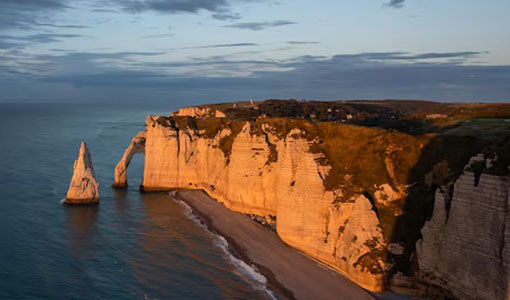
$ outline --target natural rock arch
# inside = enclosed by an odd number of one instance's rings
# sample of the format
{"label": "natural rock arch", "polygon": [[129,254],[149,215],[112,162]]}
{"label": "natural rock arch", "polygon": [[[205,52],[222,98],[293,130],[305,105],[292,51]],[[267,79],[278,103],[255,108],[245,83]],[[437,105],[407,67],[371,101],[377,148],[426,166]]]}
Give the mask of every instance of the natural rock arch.
{"label": "natural rock arch", "polygon": [[127,187],[128,183],[127,182],[127,169],[134,155],[138,153],[145,153],[146,131],[142,131],[135,136],[128,147],[125,151],[122,158],[116,166],[114,173],[114,183],[112,186],[116,188],[122,188]]}

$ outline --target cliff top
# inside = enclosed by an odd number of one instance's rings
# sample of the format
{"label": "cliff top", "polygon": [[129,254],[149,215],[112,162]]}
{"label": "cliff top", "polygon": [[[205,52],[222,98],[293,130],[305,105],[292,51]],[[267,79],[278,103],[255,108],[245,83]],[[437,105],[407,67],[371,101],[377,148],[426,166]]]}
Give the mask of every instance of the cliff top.
{"label": "cliff top", "polygon": [[[458,103],[443,103],[427,101],[394,100],[372,101],[359,100],[355,101],[317,101],[279,100],[272,99],[264,101],[256,101],[209,104],[186,108],[184,113],[174,113],[173,116],[195,116],[206,117],[210,116],[221,117],[236,120],[254,120],[258,118],[286,118],[301,119],[316,122],[324,122],[343,123],[397,130],[412,134],[422,134],[430,132],[439,132],[444,128],[465,120],[485,118],[510,118],[510,104]],[[195,108],[195,112],[190,112],[191,108]]]}

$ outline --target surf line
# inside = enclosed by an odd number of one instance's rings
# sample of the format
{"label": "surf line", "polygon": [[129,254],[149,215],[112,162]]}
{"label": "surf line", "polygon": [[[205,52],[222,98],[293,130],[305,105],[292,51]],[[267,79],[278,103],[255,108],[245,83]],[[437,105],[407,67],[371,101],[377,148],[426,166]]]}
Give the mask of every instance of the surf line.
{"label": "surf line", "polygon": [[242,259],[230,246],[226,238],[213,229],[205,219],[206,217],[198,213],[189,205],[184,201],[178,198],[177,190],[168,193],[171,199],[185,208],[186,216],[196,224],[205,230],[214,237],[216,241],[215,246],[221,249],[229,260],[240,273],[241,276],[246,280],[255,288],[266,292],[273,300],[277,300],[281,299],[275,292],[268,287],[268,279],[259,271],[257,267],[248,263]]}

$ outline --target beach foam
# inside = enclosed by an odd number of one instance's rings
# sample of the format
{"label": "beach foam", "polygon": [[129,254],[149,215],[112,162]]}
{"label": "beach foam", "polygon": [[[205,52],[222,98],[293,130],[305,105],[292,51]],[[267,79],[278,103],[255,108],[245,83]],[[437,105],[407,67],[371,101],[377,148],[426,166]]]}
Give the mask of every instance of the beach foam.
{"label": "beach foam", "polygon": [[227,240],[223,236],[213,233],[193,212],[192,208],[188,204],[181,200],[175,198],[175,193],[171,192],[170,191],[169,195],[172,199],[185,208],[186,214],[192,221],[204,229],[216,238],[216,242],[215,245],[221,249],[222,249],[226,256],[235,267],[239,271],[241,276],[246,279],[254,287],[258,289],[264,290],[272,299],[277,300],[278,298],[275,293],[266,287],[267,279],[264,275],[259,272],[256,267],[249,265],[242,260],[236,257],[230,249]]}

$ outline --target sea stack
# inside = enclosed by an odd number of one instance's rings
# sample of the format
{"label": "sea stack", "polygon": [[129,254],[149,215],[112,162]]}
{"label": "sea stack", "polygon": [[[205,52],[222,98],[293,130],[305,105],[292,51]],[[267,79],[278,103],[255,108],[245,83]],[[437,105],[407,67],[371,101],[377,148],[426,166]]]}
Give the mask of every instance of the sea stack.
{"label": "sea stack", "polygon": [[85,142],[82,142],[79,151],[78,157],[74,164],[74,171],[64,204],[95,204],[99,202],[99,185],[94,176],[93,168],[90,153]]}

